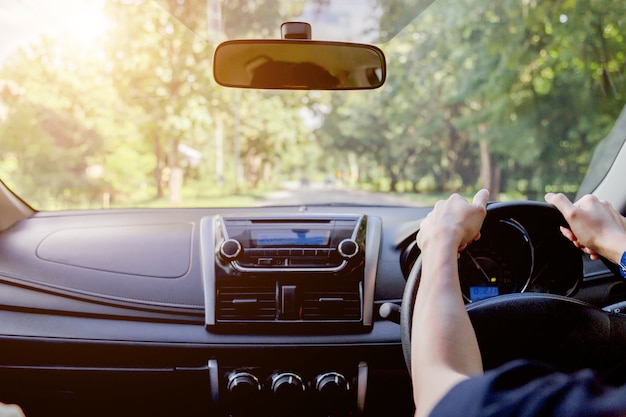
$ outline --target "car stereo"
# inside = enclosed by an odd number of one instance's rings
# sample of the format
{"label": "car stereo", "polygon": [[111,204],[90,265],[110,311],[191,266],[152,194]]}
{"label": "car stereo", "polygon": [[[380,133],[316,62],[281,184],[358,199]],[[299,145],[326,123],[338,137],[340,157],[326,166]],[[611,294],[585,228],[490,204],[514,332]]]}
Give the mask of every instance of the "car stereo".
{"label": "car stereo", "polygon": [[233,328],[238,325],[268,323],[272,327],[297,323],[345,325],[362,330],[372,325],[373,295],[381,232],[381,219],[363,215],[333,214],[329,215],[292,215],[272,217],[221,217],[205,218],[201,224],[206,308],[206,325],[215,328]]}

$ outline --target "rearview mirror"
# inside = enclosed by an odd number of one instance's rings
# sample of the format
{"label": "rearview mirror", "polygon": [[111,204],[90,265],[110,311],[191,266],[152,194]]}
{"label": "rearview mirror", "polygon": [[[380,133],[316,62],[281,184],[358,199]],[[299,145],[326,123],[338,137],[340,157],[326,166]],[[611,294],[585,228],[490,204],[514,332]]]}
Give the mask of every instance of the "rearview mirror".
{"label": "rearview mirror", "polygon": [[386,77],[386,67],[384,53],[376,46],[361,44],[305,40],[236,40],[222,43],[217,48],[214,55],[213,70],[216,82],[222,86],[244,88],[306,90],[332,90],[373,89],[382,86]]}

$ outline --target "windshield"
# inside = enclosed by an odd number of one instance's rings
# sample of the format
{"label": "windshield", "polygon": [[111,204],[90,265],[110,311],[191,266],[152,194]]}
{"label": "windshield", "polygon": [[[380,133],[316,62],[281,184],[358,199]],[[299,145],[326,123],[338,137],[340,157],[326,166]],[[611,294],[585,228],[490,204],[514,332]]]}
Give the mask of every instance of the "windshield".
{"label": "windshield", "polygon": [[[623,0],[572,0],[556,2],[529,0],[447,0],[414,2],[409,0],[310,1],[246,0],[80,1],[8,0],[0,6],[0,180],[37,210],[137,207],[208,207],[355,203],[362,204],[426,205],[451,192],[469,193],[486,186],[494,199],[541,199],[547,191],[575,194],[584,178],[597,144],[609,133],[625,104],[626,4]],[[219,42],[236,38],[280,38],[280,23],[295,20],[311,22],[313,38],[375,43],[387,54],[387,82],[381,89],[362,91],[275,91],[230,89],[218,86],[212,78],[212,54]]]}

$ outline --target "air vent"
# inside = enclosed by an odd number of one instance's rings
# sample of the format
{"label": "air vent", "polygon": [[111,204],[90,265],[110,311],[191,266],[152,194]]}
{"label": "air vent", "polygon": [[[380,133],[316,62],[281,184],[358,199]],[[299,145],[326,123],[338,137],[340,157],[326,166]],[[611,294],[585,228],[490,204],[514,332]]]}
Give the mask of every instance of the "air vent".
{"label": "air vent", "polygon": [[254,286],[244,287],[220,287],[217,294],[217,319],[220,321],[260,321],[275,320],[277,312],[276,298],[276,289],[274,285],[271,286],[259,287]]}
{"label": "air vent", "polygon": [[354,284],[343,288],[323,289],[311,289],[307,290],[303,293],[302,304],[302,319],[308,321],[332,321],[336,320],[347,321],[357,321],[361,320],[361,292],[359,283]]}

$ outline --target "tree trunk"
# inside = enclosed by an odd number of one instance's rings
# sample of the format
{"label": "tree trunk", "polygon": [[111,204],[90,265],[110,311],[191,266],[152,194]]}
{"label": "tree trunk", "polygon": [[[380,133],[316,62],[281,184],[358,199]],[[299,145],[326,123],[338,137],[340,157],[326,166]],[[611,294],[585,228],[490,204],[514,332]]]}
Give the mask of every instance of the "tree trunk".
{"label": "tree trunk", "polygon": [[488,145],[488,141],[484,140],[479,140],[480,156],[480,179],[481,187],[487,189],[491,192],[492,184],[492,165],[491,156],[489,152]]}
{"label": "tree trunk", "polygon": [[164,197],[163,176],[163,169],[165,164],[162,147],[160,141],[158,133],[155,131],[153,135],[154,151],[156,158],[156,165],[154,171],[154,177],[156,188],[156,199],[160,199]]}
{"label": "tree trunk", "polygon": [[490,198],[493,202],[494,201],[498,200],[499,196],[499,191],[501,188],[501,183],[502,169],[497,166],[492,169],[493,174],[492,179],[492,189],[490,189]]}
{"label": "tree trunk", "polygon": [[487,140],[480,140],[479,144],[480,150],[480,179],[481,187],[490,191],[490,199],[494,201],[498,199],[501,179],[501,170],[498,168],[493,166],[493,161],[489,149],[489,145]]}
{"label": "tree trunk", "polygon": [[360,173],[357,157],[357,155],[351,152],[348,155],[349,174],[348,175],[348,184],[353,187],[359,181]]}
{"label": "tree trunk", "polygon": [[389,168],[388,170],[390,178],[390,191],[395,192],[397,191],[398,179],[399,181],[398,175],[392,170],[394,169]]}
{"label": "tree trunk", "polygon": [[179,142],[176,140],[171,143],[170,155],[168,159],[170,169],[169,188],[169,202],[175,205],[179,205],[182,201],[183,171],[180,167],[178,146]]}

